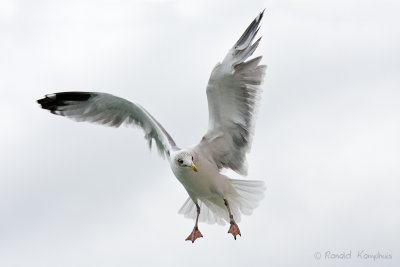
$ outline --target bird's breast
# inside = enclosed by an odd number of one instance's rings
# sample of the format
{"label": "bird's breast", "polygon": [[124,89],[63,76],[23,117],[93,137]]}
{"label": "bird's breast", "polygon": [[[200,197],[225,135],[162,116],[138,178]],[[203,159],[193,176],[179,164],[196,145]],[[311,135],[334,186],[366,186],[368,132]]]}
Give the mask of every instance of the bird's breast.
{"label": "bird's breast", "polygon": [[196,172],[189,168],[182,167],[176,166],[171,166],[172,170],[176,177],[178,179],[188,192],[193,194],[199,197],[205,197],[214,195],[216,191],[217,180],[218,180],[217,175],[215,175],[213,170],[210,168],[201,164],[196,163],[198,171]]}

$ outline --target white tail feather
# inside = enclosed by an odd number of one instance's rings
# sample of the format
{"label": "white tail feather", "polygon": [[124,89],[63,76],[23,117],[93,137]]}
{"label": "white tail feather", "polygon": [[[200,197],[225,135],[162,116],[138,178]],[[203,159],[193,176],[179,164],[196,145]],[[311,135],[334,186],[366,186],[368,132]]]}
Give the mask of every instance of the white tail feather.
{"label": "white tail feather", "polygon": [[[241,214],[250,215],[257,206],[264,196],[265,186],[263,181],[229,179],[231,186],[230,190],[224,194],[229,204],[231,211],[236,222],[240,222],[241,218]],[[224,225],[225,223],[230,221],[228,211],[224,204],[224,200],[220,196],[215,196],[210,198],[199,198],[198,203],[200,207],[200,212],[199,221],[211,224],[216,224]],[[185,218],[195,219],[197,214],[196,207],[190,196],[180,209],[178,214],[183,214]]]}

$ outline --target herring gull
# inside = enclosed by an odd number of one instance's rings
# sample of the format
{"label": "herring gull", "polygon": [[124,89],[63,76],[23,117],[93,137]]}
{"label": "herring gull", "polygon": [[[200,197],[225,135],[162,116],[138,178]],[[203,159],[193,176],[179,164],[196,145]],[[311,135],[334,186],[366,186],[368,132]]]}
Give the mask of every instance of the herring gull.
{"label": "herring gull", "polygon": [[86,121],[119,128],[121,124],[138,126],[144,130],[145,136],[151,148],[153,139],[161,155],[167,159],[174,174],[184,187],[189,196],[179,211],[184,217],[195,219],[195,226],[186,240],[193,242],[199,237],[203,237],[198,227],[198,221],[221,224],[230,223],[229,231],[235,239],[241,233],[237,224],[241,218],[241,214],[250,215],[262,198],[265,189],[263,181],[232,179],[221,173],[221,169],[230,169],[243,176],[247,175],[246,154],[250,151],[255,123],[255,115],[262,90],[261,86],[266,69],[266,65],[260,65],[262,55],[247,61],[259,44],[261,37],[253,42],[258,32],[264,11],[262,11],[252,22],[220,63],[216,65],[212,71],[206,90],[208,102],[209,116],[208,130],[199,143],[195,146],[182,149],[178,147],[173,139],[159,122],[145,109],[140,105],[110,94],[94,92],[62,92],[50,94],[37,101],[43,109],[47,109],[54,114],[64,116],[79,121]]}

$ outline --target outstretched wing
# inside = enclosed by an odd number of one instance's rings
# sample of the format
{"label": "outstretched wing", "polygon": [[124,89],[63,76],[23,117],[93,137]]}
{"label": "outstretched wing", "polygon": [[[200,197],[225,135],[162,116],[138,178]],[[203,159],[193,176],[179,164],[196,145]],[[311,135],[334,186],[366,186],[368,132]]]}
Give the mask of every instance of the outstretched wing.
{"label": "outstretched wing", "polygon": [[154,117],[142,107],[127,100],[114,96],[110,94],[93,92],[60,92],[62,93],[48,94],[44,98],[37,101],[43,109],[47,109],[54,114],[64,116],[79,121],[84,121],[101,124],[114,127],[118,127],[123,124],[139,126],[143,129],[150,148],[154,139],[159,152],[163,156],[171,150],[178,149],[174,141],[160,123],[156,121]]}
{"label": "outstretched wing", "polygon": [[256,17],[233,47],[230,50],[222,62],[218,64],[213,70],[210,77],[207,88],[207,93],[209,113],[209,120],[208,131],[201,141],[200,146],[208,152],[216,163],[219,168],[229,168],[243,175],[247,174],[246,154],[251,148],[252,137],[254,133],[255,117],[256,106],[262,92],[260,87],[266,70],[266,65],[259,65],[262,57],[260,56],[248,61],[245,60],[251,56],[256,49],[262,37],[253,43],[252,42],[258,32],[260,23],[262,19],[264,11]]}

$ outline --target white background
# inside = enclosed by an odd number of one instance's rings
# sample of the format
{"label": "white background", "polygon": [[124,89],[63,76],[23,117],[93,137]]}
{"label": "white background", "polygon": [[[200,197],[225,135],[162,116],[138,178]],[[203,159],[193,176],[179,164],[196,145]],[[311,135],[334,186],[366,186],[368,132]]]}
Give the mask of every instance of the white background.
{"label": "white background", "polygon": [[[31,1],[1,0],[0,8],[0,266],[234,266],[400,266],[400,193],[400,140],[400,34],[399,1],[334,1],[130,1]],[[149,152],[141,131],[124,127],[117,129],[70,121],[41,110],[35,101],[48,93],[73,90],[99,91],[111,93],[141,104],[161,122],[181,147],[196,144],[206,131],[208,116],[205,88],[212,68],[225,54],[256,15],[265,7],[266,11],[261,32],[263,40],[255,55],[264,55],[263,61],[268,67],[252,151],[249,155],[249,178],[264,180],[267,186],[266,196],[252,216],[244,217],[240,225],[242,236],[235,241],[227,234],[228,226],[199,225],[204,237],[193,244],[183,241],[193,228],[193,222],[176,213],[188,195],[170,171],[167,162],[160,159],[155,151]],[[357,259],[359,249],[371,254],[391,254],[392,260]],[[333,253],[352,252],[352,260],[325,259],[326,250]],[[320,261],[313,258],[316,252],[323,253]]]}

